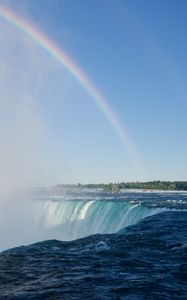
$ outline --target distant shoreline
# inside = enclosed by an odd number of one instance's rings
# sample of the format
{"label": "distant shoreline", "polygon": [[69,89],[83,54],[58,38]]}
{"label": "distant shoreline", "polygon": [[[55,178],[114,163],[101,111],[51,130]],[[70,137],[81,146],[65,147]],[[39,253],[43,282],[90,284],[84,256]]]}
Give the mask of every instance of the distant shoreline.
{"label": "distant shoreline", "polygon": [[156,180],[158,181],[140,182],[123,182],[119,183],[99,184],[79,184],[81,183],[75,184],[60,184],[56,185],[56,187],[63,188],[86,188],[90,189],[99,188],[109,192],[120,192],[120,190],[134,190],[153,191],[157,190],[164,191],[187,191],[187,181],[162,181]]}

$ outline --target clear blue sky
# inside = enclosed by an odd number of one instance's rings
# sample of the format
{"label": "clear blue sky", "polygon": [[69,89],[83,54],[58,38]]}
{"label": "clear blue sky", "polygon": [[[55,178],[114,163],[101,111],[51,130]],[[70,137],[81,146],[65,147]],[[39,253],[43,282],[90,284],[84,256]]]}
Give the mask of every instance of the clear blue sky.
{"label": "clear blue sky", "polygon": [[[187,1],[154,0],[115,0],[20,0],[12,1],[0,0],[1,3],[7,4],[10,8],[29,20],[39,28],[70,55],[89,76],[92,81],[106,97],[116,115],[127,131],[141,162],[141,168],[137,170],[130,158],[128,152],[111,126],[109,122],[90,96],[68,72],[32,41],[27,40],[32,50],[32,57],[41,57],[43,71],[46,67],[46,75],[40,74],[41,82],[32,81],[28,70],[28,82],[23,83],[32,91],[35,112],[45,128],[45,137],[40,145],[41,174],[48,173],[47,183],[101,182],[143,180],[187,180],[187,161],[186,157],[187,143],[186,131],[187,127],[187,17]],[[17,73],[24,69],[29,69],[27,59],[24,60],[24,49],[19,49],[15,41],[13,47],[9,49],[11,59],[16,63]],[[15,91],[22,93],[22,84],[17,83]],[[27,38],[17,31],[15,35],[20,35],[22,39]],[[30,72],[34,74],[33,64]],[[14,47],[14,56],[10,53]],[[10,81],[6,76],[5,83]],[[37,68],[37,77],[40,72]],[[2,19],[0,25],[4,26]]]}

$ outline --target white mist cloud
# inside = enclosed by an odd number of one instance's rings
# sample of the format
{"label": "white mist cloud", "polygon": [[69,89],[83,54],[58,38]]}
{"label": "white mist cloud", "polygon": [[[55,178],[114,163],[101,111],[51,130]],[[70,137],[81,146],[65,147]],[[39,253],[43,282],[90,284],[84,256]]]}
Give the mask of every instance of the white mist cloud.
{"label": "white mist cloud", "polygon": [[0,183],[1,190],[18,186],[32,183],[33,177],[37,174],[41,153],[41,147],[45,133],[45,126],[37,104],[35,100],[35,92],[39,82],[42,80],[42,73],[46,72],[40,52],[37,52],[28,39],[9,26],[1,22],[0,33],[0,167]]}
{"label": "white mist cloud", "polygon": [[39,97],[40,93],[40,86],[44,87],[45,83],[56,70],[56,65],[54,61],[49,59],[45,53],[27,36],[23,34],[12,26],[1,20],[0,23],[0,250],[25,243],[32,242],[35,238],[36,230],[33,226],[33,215],[30,214],[31,207],[27,200],[21,202],[15,194],[18,190],[26,188],[31,186],[43,184],[47,177],[45,164],[46,160],[45,155],[45,149],[47,142],[48,134],[48,130]]}
{"label": "white mist cloud", "polygon": [[[74,80],[70,74],[66,70],[29,36],[23,33],[17,28],[0,18],[0,167],[0,196],[3,190],[9,190],[17,186],[38,185],[58,181],[58,177],[59,161],[54,164],[55,149],[51,144],[51,138],[50,134],[53,134],[53,124],[54,114],[58,108],[63,109],[63,99],[67,103],[68,98],[73,89]],[[61,159],[61,167],[63,167],[63,159]],[[63,170],[59,170],[59,174],[62,174]]]}

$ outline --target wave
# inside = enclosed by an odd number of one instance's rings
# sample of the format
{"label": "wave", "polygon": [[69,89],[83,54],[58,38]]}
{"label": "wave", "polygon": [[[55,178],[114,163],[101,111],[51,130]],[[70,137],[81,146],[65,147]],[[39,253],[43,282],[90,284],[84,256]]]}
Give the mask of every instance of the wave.
{"label": "wave", "polygon": [[51,200],[39,201],[36,213],[37,218],[36,220],[37,226],[43,226],[47,229],[48,233],[51,233],[53,237],[64,240],[72,240],[99,233],[102,234],[109,234],[118,232],[124,228],[137,223],[146,217],[165,211],[165,208],[150,208],[137,204],[133,205],[123,201],[95,200],[87,201],[77,199],[79,200],[65,200],[55,201]]}

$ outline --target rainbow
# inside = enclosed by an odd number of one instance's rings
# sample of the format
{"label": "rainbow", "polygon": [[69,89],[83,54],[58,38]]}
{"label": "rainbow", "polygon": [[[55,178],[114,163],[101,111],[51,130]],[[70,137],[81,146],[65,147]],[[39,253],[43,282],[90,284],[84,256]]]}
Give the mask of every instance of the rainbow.
{"label": "rainbow", "polygon": [[26,20],[22,17],[18,15],[7,7],[3,5],[0,5],[0,17],[17,28],[35,41],[39,45],[44,49],[55,59],[71,73],[72,75],[88,93],[102,111],[106,117],[109,121],[112,127],[126,148],[131,158],[135,165],[137,165],[137,155],[133,146],[129,138],[127,133],[123,127],[104,96],[98,90],[90,80],[89,78],[73,60],[71,57],[70,57],[49,38],[42,32],[32,24]]}

